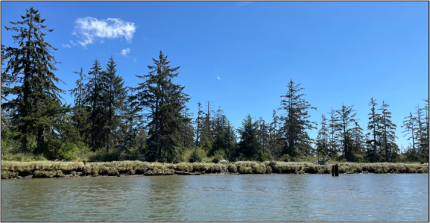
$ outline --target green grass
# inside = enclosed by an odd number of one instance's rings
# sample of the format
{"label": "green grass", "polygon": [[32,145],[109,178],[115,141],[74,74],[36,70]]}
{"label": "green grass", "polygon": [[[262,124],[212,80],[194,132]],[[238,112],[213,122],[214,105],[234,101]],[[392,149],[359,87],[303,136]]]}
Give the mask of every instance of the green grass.
{"label": "green grass", "polygon": [[[221,173],[225,172],[245,174],[268,174],[272,173],[285,174],[305,173],[316,174],[330,174],[333,163],[325,165],[320,165],[308,162],[265,162],[243,161],[228,164],[212,163],[187,163],[185,162],[176,164],[170,163],[161,163],[157,162],[153,163],[138,161],[88,162],[84,166],[84,162],[64,162],[42,161],[23,162],[13,161],[2,161],[1,165],[2,171],[2,179],[16,178],[18,175],[24,176],[33,174],[34,177],[58,177],[66,174],[77,175],[77,172],[81,172],[85,175],[91,175],[95,176],[102,175],[107,175],[114,176],[118,174],[124,174],[169,175],[177,172],[187,174],[199,173],[203,174],[214,173]],[[339,168],[339,173],[428,173],[429,164],[407,163],[358,163],[338,162]]]}

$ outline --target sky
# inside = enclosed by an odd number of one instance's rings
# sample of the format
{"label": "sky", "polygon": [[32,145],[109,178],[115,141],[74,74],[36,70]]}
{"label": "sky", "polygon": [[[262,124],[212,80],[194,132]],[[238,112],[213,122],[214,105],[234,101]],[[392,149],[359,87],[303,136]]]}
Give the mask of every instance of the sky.
{"label": "sky", "polygon": [[[152,58],[158,58],[160,50],[165,54],[173,67],[180,66],[179,76],[172,81],[185,87],[184,92],[191,96],[188,106],[195,116],[198,110],[197,103],[207,104],[210,100],[212,110],[221,108],[235,127],[239,127],[246,115],[261,117],[267,122],[272,122],[272,110],[280,108],[281,96],[286,94],[288,81],[292,80],[305,89],[301,91],[309,103],[318,109],[310,111],[310,120],[319,123],[323,114],[327,117],[331,108],[340,109],[342,105],[354,105],[360,125],[366,132],[370,98],[376,99],[378,109],[384,100],[389,106],[389,110],[392,114],[392,120],[397,126],[398,144],[406,148],[409,143],[401,128],[404,118],[418,106],[424,106],[423,99],[428,98],[428,2],[1,2],[1,43],[7,46],[16,46],[11,37],[14,32],[5,30],[4,25],[10,26],[9,21],[19,21],[29,7],[38,9],[48,28],[55,30],[45,36],[45,40],[58,49],[54,54],[58,62],[56,75],[66,83],[57,85],[66,90],[74,88],[78,76],[72,72],[82,69],[87,73],[97,58],[104,68],[112,55],[117,64],[117,73],[123,77],[126,86],[135,87],[143,81],[135,76],[148,74],[148,66],[153,64]],[[68,94],[63,96],[66,102],[73,104],[73,98]],[[311,130],[310,137],[316,138],[317,130]],[[277,110],[278,116],[285,113]]]}

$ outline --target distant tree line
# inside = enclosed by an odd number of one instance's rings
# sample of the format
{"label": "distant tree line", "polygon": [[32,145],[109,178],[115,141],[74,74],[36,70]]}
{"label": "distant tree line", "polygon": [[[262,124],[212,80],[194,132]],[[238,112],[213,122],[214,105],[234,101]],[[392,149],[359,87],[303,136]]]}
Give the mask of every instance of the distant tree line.
{"label": "distant tree line", "polygon": [[29,8],[21,21],[13,22],[5,29],[17,32],[12,37],[19,46],[15,47],[1,45],[2,72],[1,77],[1,139],[2,153],[25,153],[42,154],[50,159],[63,159],[74,160],[89,157],[94,160],[110,160],[133,159],[174,162],[189,161],[201,161],[206,157],[212,157],[216,161],[221,159],[238,160],[277,160],[296,161],[317,156],[330,155],[332,159],[359,162],[427,161],[429,151],[428,98],[423,108],[418,106],[404,120],[402,127],[411,144],[403,152],[395,142],[397,125],[392,122],[388,104],[384,100],[379,107],[375,99],[371,98],[366,131],[358,124],[353,106],[342,105],[338,110],[332,109],[320,118],[317,139],[311,139],[306,131],[317,128],[317,123],[310,119],[309,111],[318,109],[305,100],[304,89],[290,79],[285,94],[281,96],[280,107],[273,111],[272,120],[266,121],[262,118],[254,119],[248,114],[237,129],[233,126],[220,107],[214,111],[212,102],[199,103],[195,119],[187,106],[190,96],[184,92],[185,87],[171,81],[179,75],[179,67],[173,67],[161,51],[157,59],[153,59],[153,64],[148,66],[149,72],[145,75],[135,75],[142,80],[137,87],[128,87],[116,69],[116,62],[112,56],[104,67],[96,59],[88,72],[78,71],[76,85],[69,92],[74,98],[73,106],[64,102],[60,94],[68,93],[56,85],[62,81],[55,74],[57,62],[52,53],[56,49],[43,38],[53,30],[46,27],[37,9]]}

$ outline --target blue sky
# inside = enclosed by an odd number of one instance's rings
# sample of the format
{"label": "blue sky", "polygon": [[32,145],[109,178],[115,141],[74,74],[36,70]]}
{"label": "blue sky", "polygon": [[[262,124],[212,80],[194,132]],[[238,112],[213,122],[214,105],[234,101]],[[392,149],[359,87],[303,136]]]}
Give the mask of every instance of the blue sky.
{"label": "blue sky", "polygon": [[[428,97],[428,2],[1,2],[2,44],[13,45],[12,32],[5,30],[4,25],[8,25],[7,21],[18,21],[30,6],[38,9],[47,26],[55,30],[44,38],[58,49],[54,55],[59,62],[57,74],[67,85],[61,87],[67,90],[73,88],[78,77],[74,72],[82,68],[87,72],[97,58],[104,67],[112,54],[117,64],[118,74],[123,77],[127,86],[136,87],[141,80],[134,75],[148,74],[148,67],[158,55],[160,50],[167,54],[172,66],[181,66],[179,76],[173,81],[185,86],[184,92],[192,96],[188,106],[193,113],[197,114],[197,103],[211,101],[213,110],[220,107],[237,128],[245,116],[262,117],[267,121],[271,121],[272,110],[280,107],[281,95],[286,93],[286,87],[290,79],[304,87],[307,101],[313,106],[317,107],[317,111],[311,111],[311,120],[319,122],[322,114],[327,114],[331,108],[338,109],[344,104],[348,106],[354,105],[361,128],[367,129],[367,115],[370,110],[368,104],[373,96],[381,106],[383,100],[389,104],[393,122],[397,125],[398,144],[407,147],[408,141],[403,136],[401,125],[405,117],[418,105],[423,106],[423,99]],[[74,99],[65,94],[64,99],[71,104]],[[316,138],[316,131],[312,130],[309,135]]]}

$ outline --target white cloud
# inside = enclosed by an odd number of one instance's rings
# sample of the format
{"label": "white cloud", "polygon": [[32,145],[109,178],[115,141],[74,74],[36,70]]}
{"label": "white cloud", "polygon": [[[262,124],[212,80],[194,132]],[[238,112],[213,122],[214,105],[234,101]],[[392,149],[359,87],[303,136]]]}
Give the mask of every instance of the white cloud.
{"label": "white cloud", "polygon": [[78,43],[74,43],[71,39],[70,43],[74,46],[78,45],[76,44]]}
{"label": "white cloud", "polygon": [[71,48],[72,47],[68,44],[62,44],[62,46],[67,48]]}
{"label": "white cloud", "polygon": [[221,80],[220,76],[218,75],[217,74],[217,79],[220,80]]}
{"label": "white cloud", "polygon": [[93,43],[95,39],[100,38],[106,38],[113,39],[123,37],[130,43],[132,39],[137,27],[133,23],[124,21],[120,19],[116,18],[109,18],[105,20],[97,20],[96,18],[88,17],[84,18],[79,18],[75,21],[76,25],[74,30],[72,34],[78,36],[83,41],[78,41],[78,43],[85,47],[87,45]]}
{"label": "white cloud", "polygon": [[126,49],[121,50],[121,55],[126,56],[128,56],[126,55],[130,53],[130,48],[126,48]]}

